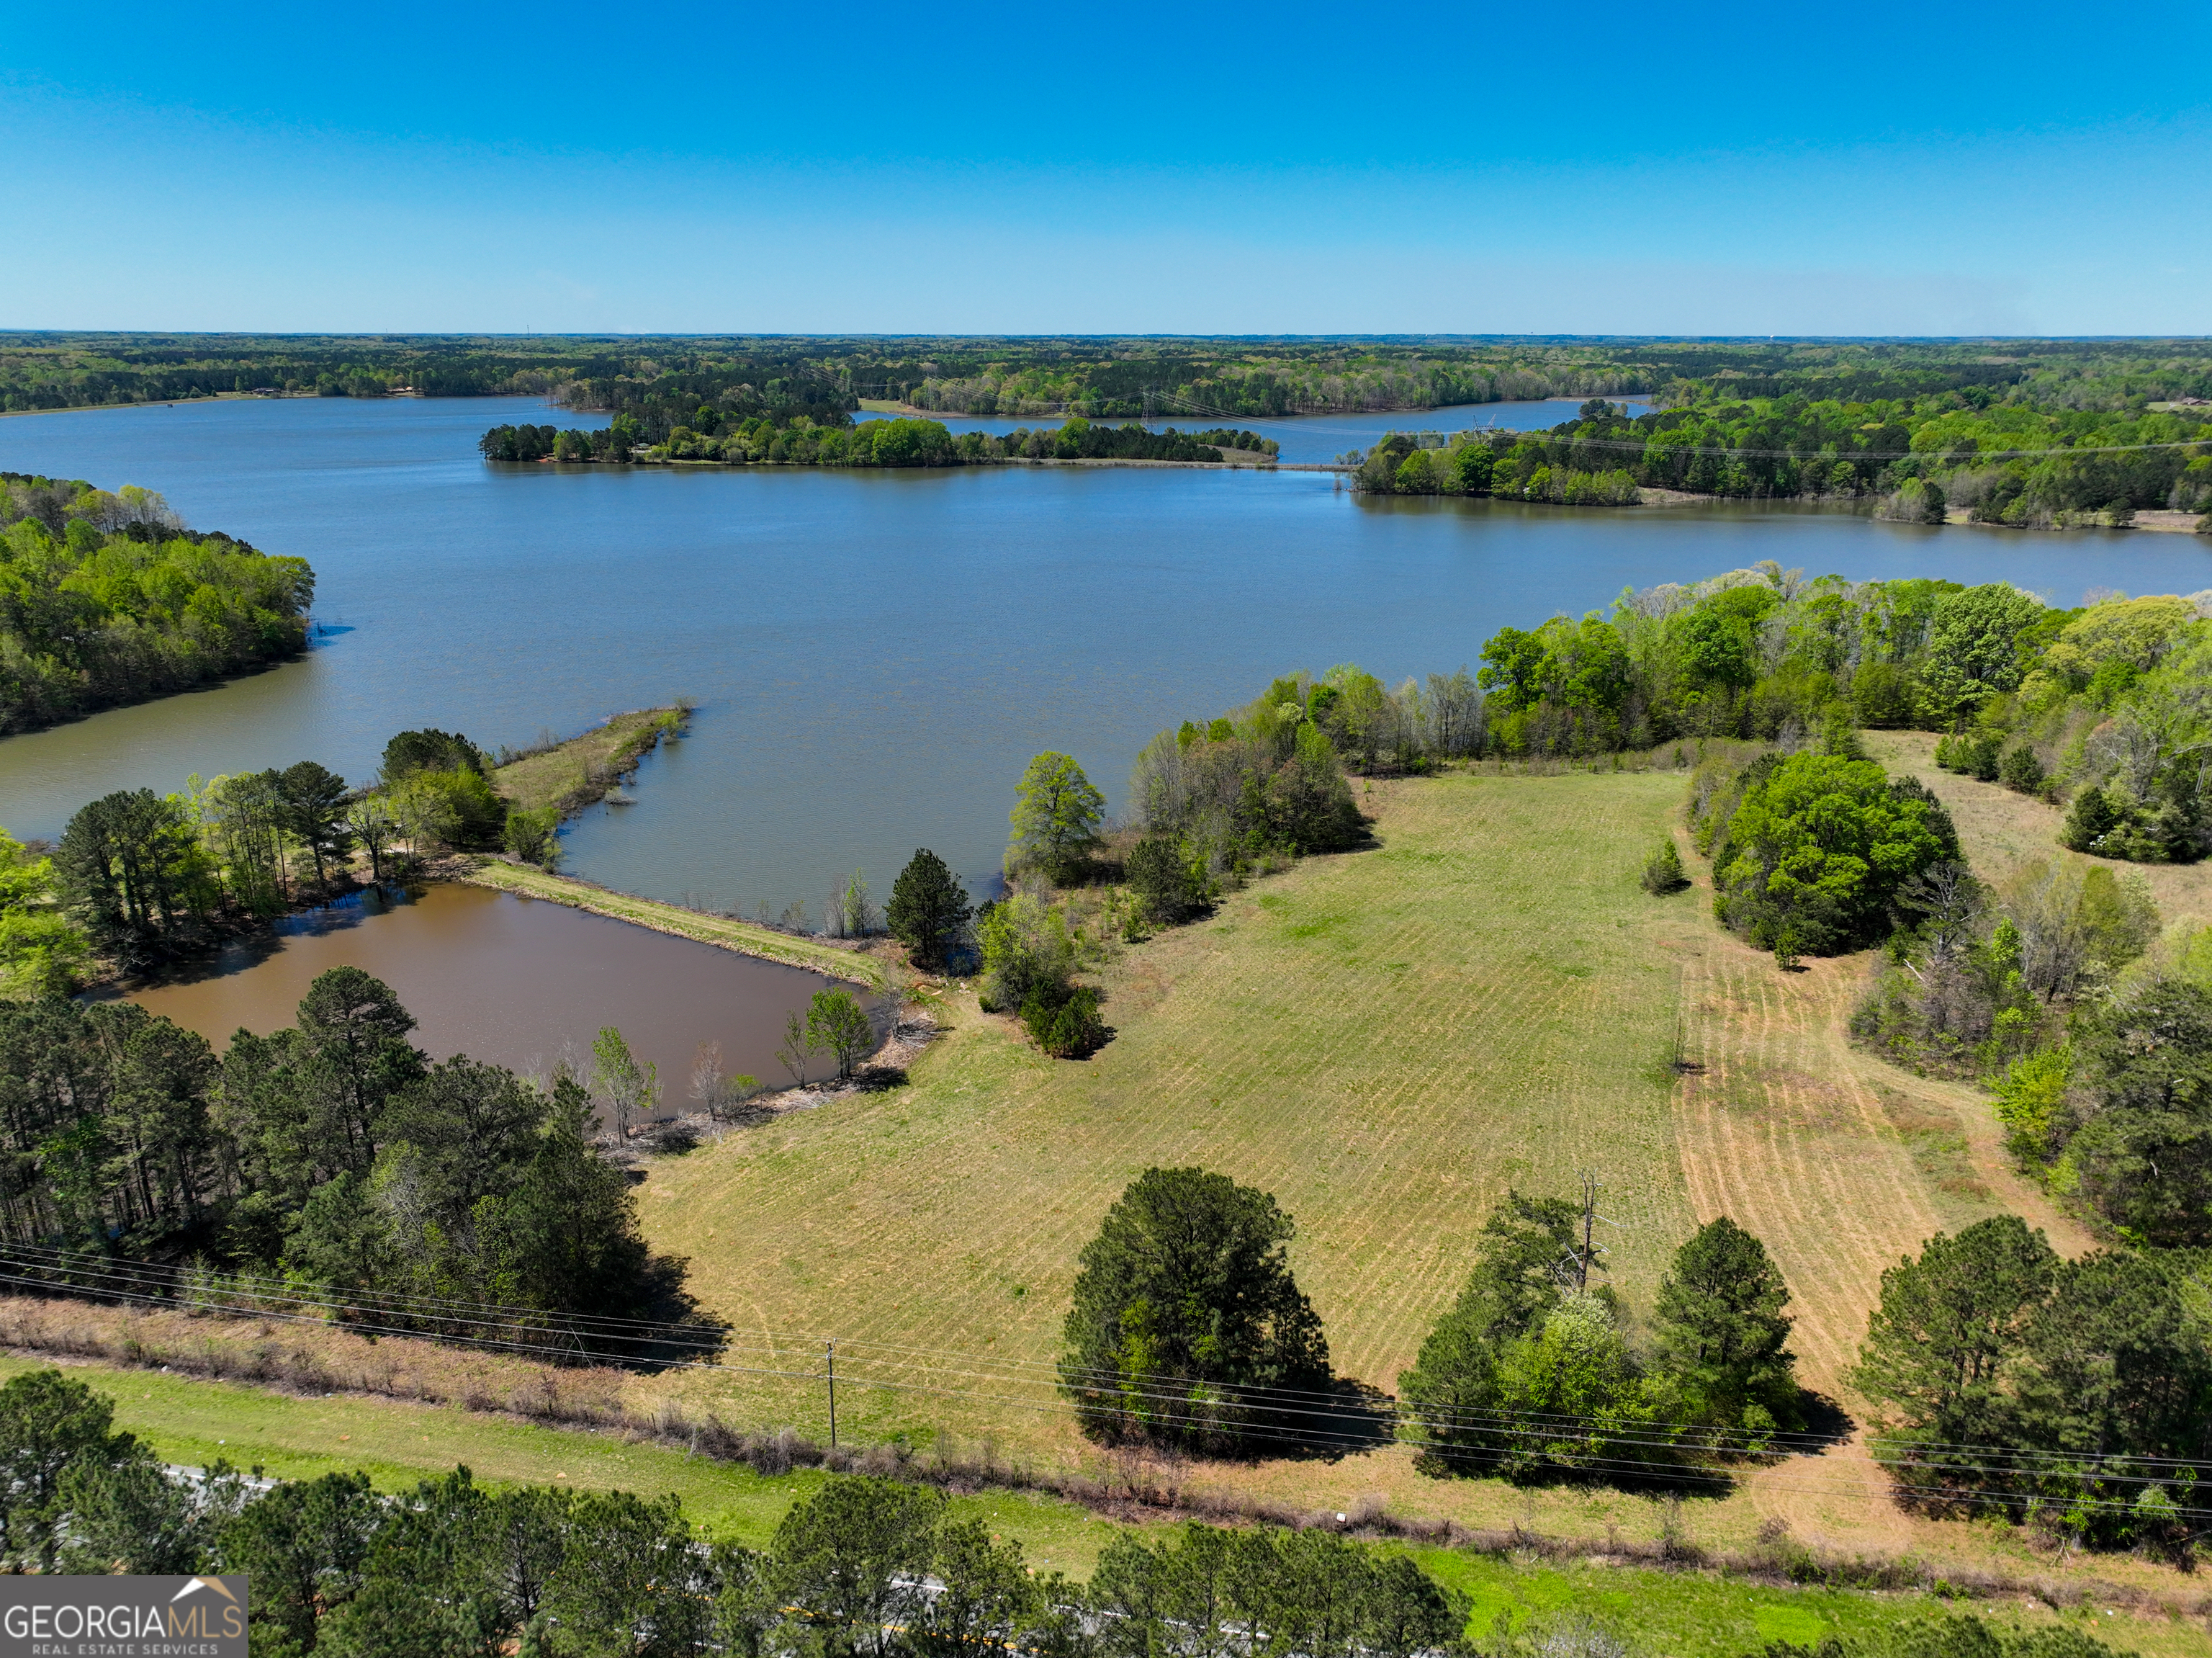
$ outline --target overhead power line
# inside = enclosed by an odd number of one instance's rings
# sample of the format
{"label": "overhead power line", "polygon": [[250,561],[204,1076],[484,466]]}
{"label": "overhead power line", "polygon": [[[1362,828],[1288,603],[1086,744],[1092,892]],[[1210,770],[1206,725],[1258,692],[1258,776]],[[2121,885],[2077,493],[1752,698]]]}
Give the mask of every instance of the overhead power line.
{"label": "overhead power line", "polygon": [[[1802,1435],[1772,1445],[1630,1435],[1592,1418],[1508,1411],[1394,1411],[1389,1432],[1323,1427],[1358,1411],[1337,1396],[1307,1389],[1238,1390],[1229,1403],[1307,1420],[1304,1425],[1263,1422],[1238,1424],[1240,1436],[1278,1443],[1362,1449],[1393,1442],[1496,1466],[1515,1460],[1515,1447],[1472,1447],[1432,1437],[1437,1433],[1474,1430],[1520,1442],[1522,1449],[1601,1430],[1611,1445],[1632,1450],[1706,1451],[1727,1456],[1827,1450],[1844,1441]],[[334,1313],[365,1314],[343,1326],[363,1334],[423,1338],[426,1332],[392,1320],[432,1318],[435,1305],[465,1309],[446,1322],[483,1325],[485,1311],[514,1315],[493,1328],[546,1330],[544,1314],[420,1296],[392,1296],[422,1310],[397,1312],[368,1304],[374,1297],[313,1296],[262,1277],[233,1281],[270,1286],[269,1292],[241,1292],[261,1302],[254,1315],[289,1323],[327,1325]],[[853,1370],[852,1350],[874,1348],[912,1356],[902,1360],[876,1361],[898,1368],[946,1370],[950,1358],[1033,1371],[1032,1362],[848,1340],[845,1384],[1057,1415],[1076,1414],[1083,1407],[1065,1399],[1024,1398],[975,1387],[943,1387]],[[95,1281],[75,1287],[131,1304],[173,1308],[174,1286],[156,1282],[188,1271],[146,1263],[89,1262],[39,1247],[9,1246],[4,1253],[44,1256],[31,1272],[0,1272],[0,1282],[36,1289],[67,1288],[38,1273],[65,1270]],[[1098,1378],[1160,1425],[1200,1429],[1217,1425],[1213,1415],[1191,1404],[1189,1379],[1078,1371]],[[2147,1487],[2166,1483],[2173,1475],[2116,1473],[2081,1466],[2097,1460],[2026,1448],[1948,1447],[1982,1458],[2027,1457],[2059,1466],[2040,1467],[1951,1461],[1943,1471],[2017,1479],[2082,1471],[2106,1484]],[[1601,1474],[1735,1486],[1737,1478],[1729,1472],[1655,1466],[1649,1459],[1577,1457],[1575,1466]],[[431,1338],[459,1346],[563,1363],[587,1355],[547,1342],[449,1332]],[[700,1358],[657,1360],[662,1367],[809,1383],[826,1381],[827,1372]],[[685,1338],[669,1344],[726,1352],[733,1343],[692,1329],[631,1320],[603,1320],[629,1331],[622,1339],[638,1341],[640,1331]],[[1766,1487],[1864,1497],[1863,1487],[1805,1482],[1763,1480]],[[1980,1490],[1973,1500],[2015,1507],[2048,1501],[2040,1493]],[[1015,1387],[1040,1387],[1042,1376],[954,1371],[963,1380]],[[2193,1466],[2182,1460],[2130,1458],[2129,1466],[2180,1469]],[[796,1344],[815,1338],[777,1334],[768,1347],[735,1343],[739,1350],[775,1352],[776,1339]],[[1885,1469],[1924,1466],[1876,1454],[1869,1460]],[[2124,1501],[2096,1499],[2089,1509],[2118,1510],[2130,1506]],[[2212,1511],[2181,1508],[2179,1514],[2212,1518]],[[548,1334],[574,1335],[556,1325]]]}

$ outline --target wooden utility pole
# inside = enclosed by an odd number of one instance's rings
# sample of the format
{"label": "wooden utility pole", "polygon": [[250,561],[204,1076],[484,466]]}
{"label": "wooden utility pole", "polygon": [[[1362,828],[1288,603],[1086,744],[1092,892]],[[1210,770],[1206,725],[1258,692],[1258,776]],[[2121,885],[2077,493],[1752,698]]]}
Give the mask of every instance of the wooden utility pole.
{"label": "wooden utility pole", "polygon": [[830,1433],[830,1442],[832,1450],[838,1447],[835,1381],[835,1344],[832,1339],[826,1344]]}

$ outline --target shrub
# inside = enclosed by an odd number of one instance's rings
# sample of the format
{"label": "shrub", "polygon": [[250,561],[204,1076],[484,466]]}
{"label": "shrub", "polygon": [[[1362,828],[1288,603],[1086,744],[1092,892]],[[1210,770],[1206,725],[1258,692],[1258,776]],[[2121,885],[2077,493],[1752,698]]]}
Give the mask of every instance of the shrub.
{"label": "shrub", "polygon": [[2014,791],[2030,795],[2039,794],[2045,778],[2045,768],[2032,747],[2023,742],[2004,754],[1998,768],[1997,780]]}
{"label": "shrub", "polygon": [[528,862],[550,869],[557,864],[561,850],[557,835],[560,815],[557,808],[550,807],[515,809],[507,814],[502,837],[505,849]]}
{"label": "shrub", "polygon": [[1076,961],[1076,952],[1061,910],[1031,894],[1019,893],[986,907],[978,921],[983,962],[978,996],[985,1011],[1018,1010],[1026,1004],[1033,991],[1042,989],[1054,998],[1063,993]]}
{"label": "shrub", "polygon": [[1020,1016],[1028,1033],[1043,1052],[1055,1058],[1082,1058],[1103,1044],[1106,1029],[1099,1015],[1102,992],[1091,987],[1069,987],[1055,991],[1042,986],[1033,990],[1022,1004]]}
{"label": "shrub", "polygon": [[1156,925],[1172,924],[1197,911],[1205,902],[1205,885],[1187,860],[1176,837],[1153,834],[1141,838],[1131,851],[1126,863],[1127,882],[1146,919]]}
{"label": "shrub", "polygon": [[1938,767],[1989,782],[1999,781],[2001,753],[2003,740],[2001,735],[1984,730],[1938,738],[1934,758]]}
{"label": "shrub", "polygon": [[1670,837],[1660,843],[1645,861],[1640,878],[1643,889],[1654,895],[1666,895],[1678,891],[1690,885],[1674,840]]}

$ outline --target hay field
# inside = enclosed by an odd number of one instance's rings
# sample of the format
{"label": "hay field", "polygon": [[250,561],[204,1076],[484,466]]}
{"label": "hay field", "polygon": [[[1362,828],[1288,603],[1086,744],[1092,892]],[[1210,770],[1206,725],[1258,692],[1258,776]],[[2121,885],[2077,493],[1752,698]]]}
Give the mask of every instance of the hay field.
{"label": "hay field", "polygon": [[[1213,918],[1130,948],[1105,977],[1115,1039],[1087,1063],[1046,1061],[967,997],[948,997],[949,1034],[911,1067],[911,1087],[787,1117],[653,1169],[640,1198],[655,1245],[692,1258],[694,1289],[733,1325],[732,1362],[818,1368],[818,1338],[837,1337],[846,1374],[1008,1396],[1018,1405],[849,1388],[840,1407],[855,1432],[994,1436],[1006,1449],[1071,1458],[1081,1448],[1044,1381],[1081,1248],[1126,1182],[1148,1165],[1200,1164],[1272,1192],[1299,1223],[1296,1270],[1325,1321],[1339,1370],[1388,1391],[1463,1278],[1472,1234],[1507,1185],[1562,1192],[1581,1166],[1600,1175],[1623,1287],[1648,1297],[1664,1256],[1691,1227],[1658,1062],[1674,1027],[1678,974],[1663,944],[1689,901],[1654,902],[1634,876],[1682,793],[1674,776],[1583,774],[1550,777],[1452,777],[1378,785],[1363,799],[1377,819],[1377,848],[1310,861],[1232,897]],[[821,1387],[726,1375],[695,1384],[746,1418],[763,1412],[818,1432],[826,1417]]]}
{"label": "hay field", "polygon": [[1916,776],[1935,793],[1952,814],[1973,869],[1986,881],[1998,885],[2024,865],[2042,859],[2103,865],[2121,875],[2138,873],[2149,887],[2165,923],[2212,923],[2212,862],[2185,865],[2143,865],[2089,856],[2059,847],[2056,838],[2064,815],[2063,809],[1995,784],[1940,770],[1934,764],[1935,735],[1923,732],[1870,730],[1863,735],[1869,753],[1893,772]]}
{"label": "hay field", "polygon": [[[1529,1489],[1419,1475],[1405,1447],[1234,1466],[1105,1457],[1077,1437],[1050,1389],[1050,1368],[1078,1252],[1121,1186],[1147,1163],[1198,1162],[1273,1192],[1301,1227],[1291,1253],[1343,1373],[1389,1391],[1463,1277],[1475,1228],[1505,1186],[1566,1194],[1582,1167],[1600,1175],[1617,1283],[1632,1307],[1648,1308],[1668,1255],[1696,1224],[1726,1213],[1764,1238],[1793,1288],[1802,1377],[1850,1417],[1863,1410],[1843,1382],[1885,1270],[1932,1235],[2006,1209],[2022,1213],[2072,1253],[2087,1236],[2009,1168],[1987,1099],[1969,1087],[1917,1078],[1850,1049],[1844,1026],[1871,962],[1862,954],[1786,974],[1712,922],[1708,887],[1660,900],[1642,893],[1634,874],[1660,835],[1681,832],[1680,776],[1586,771],[1552,777],[1461,775],[1378,785],[1362,802],[1376,820],[1377,849],[1310,861],[1232,898],[1213,919],[1133,948],[1105,977],[1116,1039],[1087,1064],[1046,1062],[965,996],[945,999],[950,1034],[911,1067],[911,1087],[784,1118],[679,1160],[656,1161],[640,1198],[655,1245],[692,1258],[694,1289],[732,1324],[731,1366],[817,1375],[823,1338],[837,1338],[841,1424],[853,1437],[990,1442],[998,1454],[1317,1510],[1376,1509],[1586,1538],[1652,1538],[1668,1520],[1659,1501],[1604,1488]],[[1811,1545],[2033,1572],[2050,1568],[2027,1537],[1901,1515],[1861,1450],[1784,1461],[1674,1516],[1701,1543],[1741,1548],[1778,1521]],[[651,1383],[748,1424],[827,1425],[821,1381],[724,1372]],[[2100,1575],[2165,1583],[2165,1568],[2100,1558]],[[1665,1064],[1677,1030],[1697,1070],[1678,1077]],[[1996,854],[1961,820],[1976,861]]]}

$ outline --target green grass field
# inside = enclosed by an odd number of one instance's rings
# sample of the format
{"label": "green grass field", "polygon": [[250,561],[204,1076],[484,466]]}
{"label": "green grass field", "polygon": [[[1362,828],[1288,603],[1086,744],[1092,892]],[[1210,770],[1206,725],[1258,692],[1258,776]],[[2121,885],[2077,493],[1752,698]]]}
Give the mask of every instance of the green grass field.
{"label": "green grass field", "polygon": [[[790,1503],[834,1477],[807,1470],[772,1477],[611,1436],[541,1427],[453,1408],[349,1397],[303,1398],[234,1384],[94,1365],[71,1365],[69,1372],[116,1400],[118,1422],[176,1465],[204,1466],[222,1458],[290,1478],[361,1469],[383,1490],[398,1491],[465,1461],[483,1484],[550,1484],[679,1496],[688,1516],[712,1535],[762,1546]],[[1472,1631],[1488,1634],[1502,1616],[1516,1627],[1563,1612],[1594,1617],[1633,1636],[1644,1650],[1664,1655],[1743,1655],[1769,1640],[1816,1641],[1944,1610],[1929,1597],[1796,1589],[1632,1567],[1530,1565],[1437,1549],[1413,1551],[1426,1570],[1470,1597]],[[955,1514],[987,1519],[997,1533],[1020,1540],[1030,1564],[1084,1579],[1115,1527],[1059,1499],[999,1492],[955,1499]],[[2203,1651],[2203,1637],[2178,1624],[2104,1618],[2092,1607],[2075,1615],[2118,1645],[2160,1658]],[[2050,1622],[2051,1614],[2015,1606],[1981,1606],[1984,1615],[2031,1623]],[[0,1354],[0,1381],[32,1367],[31,1362]]]}
{"label": "green grass field", "polygon": [[497,792],[512,805],[521,809],[555,808],[574,810],[580,801],[599,795],[608,774],[632,768],[636,759],[667,736],[681,735],[685,716],[683,707],[673,706],[620,713],[575,737],[522,756],[493,770],[489,778]]}
{"label": "green grass field", "polygon": [[[1463,1278],[1474,1233],[1508,1185],[1561,1192],[1585,1166],[1602,1180],[1620,1282],[1646,1298],[1668,1253],[1694,1226],[1674,1153],[1668,1087],[1654,1075],[1674,1024],[1679,972],[1665,941],[1694,921],[1691,899],[1651,900],[1634,875],[1682,792],[1668,774],[1530,777],[1461,777],[1378,786],[1363,799],[1379,818],[1376,849],[1312,860],[1231,898],[1214,917],[1133,947],[1104,975],[1115,1039],[1088,1062],[1050,1062],[967,998],[947,998],[951,1033],[910,1066],[911,1086],[785,1117],[653,1169],[640,1199],[654,1243],[691,1259],[693,1289],[732,1326],[732,1365],[817,1369],[822,1339],[838,1338],[847,1419],[856,1435],[991,1438],[1005,1454],[1074,1460],[1083,1448],[1046,1385],[1079,1251],[1126,1183],[1149,1164],[1202,1164],[1272,1192],[1299,1223],[1296,1271],[1325,1320],[1339,1370],[1388,1391]],[[688,1384],[734,1418],[823,1429],[823,1388],[732,1373]],[[868,1376],[939,1393],[862,1389]]]}

